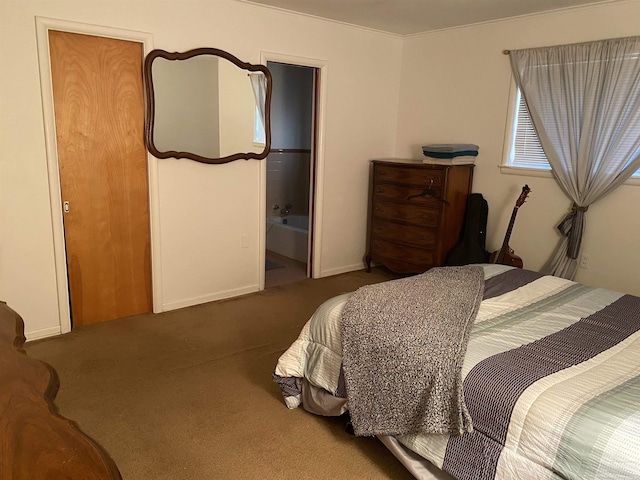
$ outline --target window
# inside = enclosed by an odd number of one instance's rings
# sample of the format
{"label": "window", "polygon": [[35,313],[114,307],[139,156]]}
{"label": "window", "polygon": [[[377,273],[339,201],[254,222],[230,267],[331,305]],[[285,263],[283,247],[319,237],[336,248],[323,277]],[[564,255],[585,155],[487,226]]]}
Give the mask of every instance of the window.
{"label": "window", "polygon": [[[533,169],[543,171],[550,171],[551,169],[537,136],[524,100],[521,95],[519,89],[516,89],[515,102],[513,117],[513,122],[508,150],[509,154],[508,161],[506,166],[518,168]],[[635,178],[640,179],[640,169],[633,174],[631,178]]]}
{"label": "window", "polygon": [[550,166],[538,139],[537,135],[532,124],[528,110],[519,90],[516,92],[513,133],[511,141],[510,156],[509,165],[517,167],[550,170]]}
{"label": "window", "polygon": [[262,145],[266,144],[266,136],[265,131],[261,117],[260,112],[258,107],[256,106],[254,122],[254,143]]}

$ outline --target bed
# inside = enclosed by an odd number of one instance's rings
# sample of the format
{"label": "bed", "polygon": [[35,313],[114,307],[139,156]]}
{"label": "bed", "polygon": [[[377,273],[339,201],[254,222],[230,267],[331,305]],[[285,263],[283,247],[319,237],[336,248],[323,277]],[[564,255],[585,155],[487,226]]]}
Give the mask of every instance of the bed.
{"label": "bed", "polygon": [[[605,289],[588,287],[572,281],[502,265],[479,265],[483,279],[479,303],[471,319],[468,336],[462,342],[465,346],[458,374],[462,383],[463,401],[473,424],[467,431],[443,433],[427,430],[393,435],[377,435],[417,478],[496,479],[605,479],[640,478],[640,298]],[[306,324],[298,337],[279,359],[273,374],[288,408],[302,407],[317,415],[347,415],[350,407],[349,390],[355,374],[343,351],[342,317],[357,291],[330,298],[320,306]],[[413,297],[431,298],[432,290]],[[387,344],[378,349],[386,352]]]}

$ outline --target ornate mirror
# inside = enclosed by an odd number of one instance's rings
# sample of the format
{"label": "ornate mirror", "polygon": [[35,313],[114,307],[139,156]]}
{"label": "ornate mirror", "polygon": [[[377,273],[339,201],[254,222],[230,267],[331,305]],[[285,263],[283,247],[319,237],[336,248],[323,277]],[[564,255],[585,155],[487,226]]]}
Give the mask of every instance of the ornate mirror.
{"label": "ornate mirror", "polygon": [[184,52],[168,52],[161,50],[152,50],[146,57],[144,67],[145,83],[147,91],[147,111],[145,131],[147,148],[156,158],[186,158],[205,163],[214,164],[226,163],[238,159],[264,159],[270,150],[270,107],[272,84],[271,74],[265,66],[246,63],[225,51],[212,48],[200,48]]}

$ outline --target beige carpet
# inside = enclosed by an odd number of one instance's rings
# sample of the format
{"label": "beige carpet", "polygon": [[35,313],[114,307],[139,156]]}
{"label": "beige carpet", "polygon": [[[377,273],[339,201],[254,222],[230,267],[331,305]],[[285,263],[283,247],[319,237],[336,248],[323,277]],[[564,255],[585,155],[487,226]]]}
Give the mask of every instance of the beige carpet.
{"label": "beige carpet", "polygon": [[309,279],[237,298],[154,315],[142,315],[75,329],[70,334],[26,344],[27,354],[51,364],[59,374],[61,385],[56,402],[61,414],[75,421],[81,429],[104,447],[116,462],[125,480],[240,479],[407,479],[413,478],[376,438],[355,438],[345,433],[342,419],[315,416],[301,409],[287,410],[271,375],[278,358],[297,336],[302,327],[318,305],[332,296],[355,289],[362,285],[390,279],[390,274],[378,269],[369,274],[362,271],[316,280]]}

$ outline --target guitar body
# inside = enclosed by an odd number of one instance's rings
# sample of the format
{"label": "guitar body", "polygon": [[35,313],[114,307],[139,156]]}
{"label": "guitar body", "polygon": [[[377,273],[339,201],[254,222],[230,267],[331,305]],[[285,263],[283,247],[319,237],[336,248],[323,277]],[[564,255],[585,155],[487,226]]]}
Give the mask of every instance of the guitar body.
{"label": "guitar body", "polygon": [[508,247],[508,251],[504,255],[500,256],[500,250],[493,252],[490,257],[489,263],[496,264],[500,264],[512,266],[518,268],[523,268],[523,261],[520,256],[515,255],[513,250]]}
{"label": "guitar body", "polygon": [[518,268],[523,268],[523,262],[521,258],[514,254],[514,250],[510,248],[508,244],[515,221],[518,210],[524,203],[530,191],[528,185],[525,185],[522,190],[521,194],[517,200],[511,216],[508,228],[501,248],[490,255],[489,262],[495,264],[500,264],[512,266]]}

